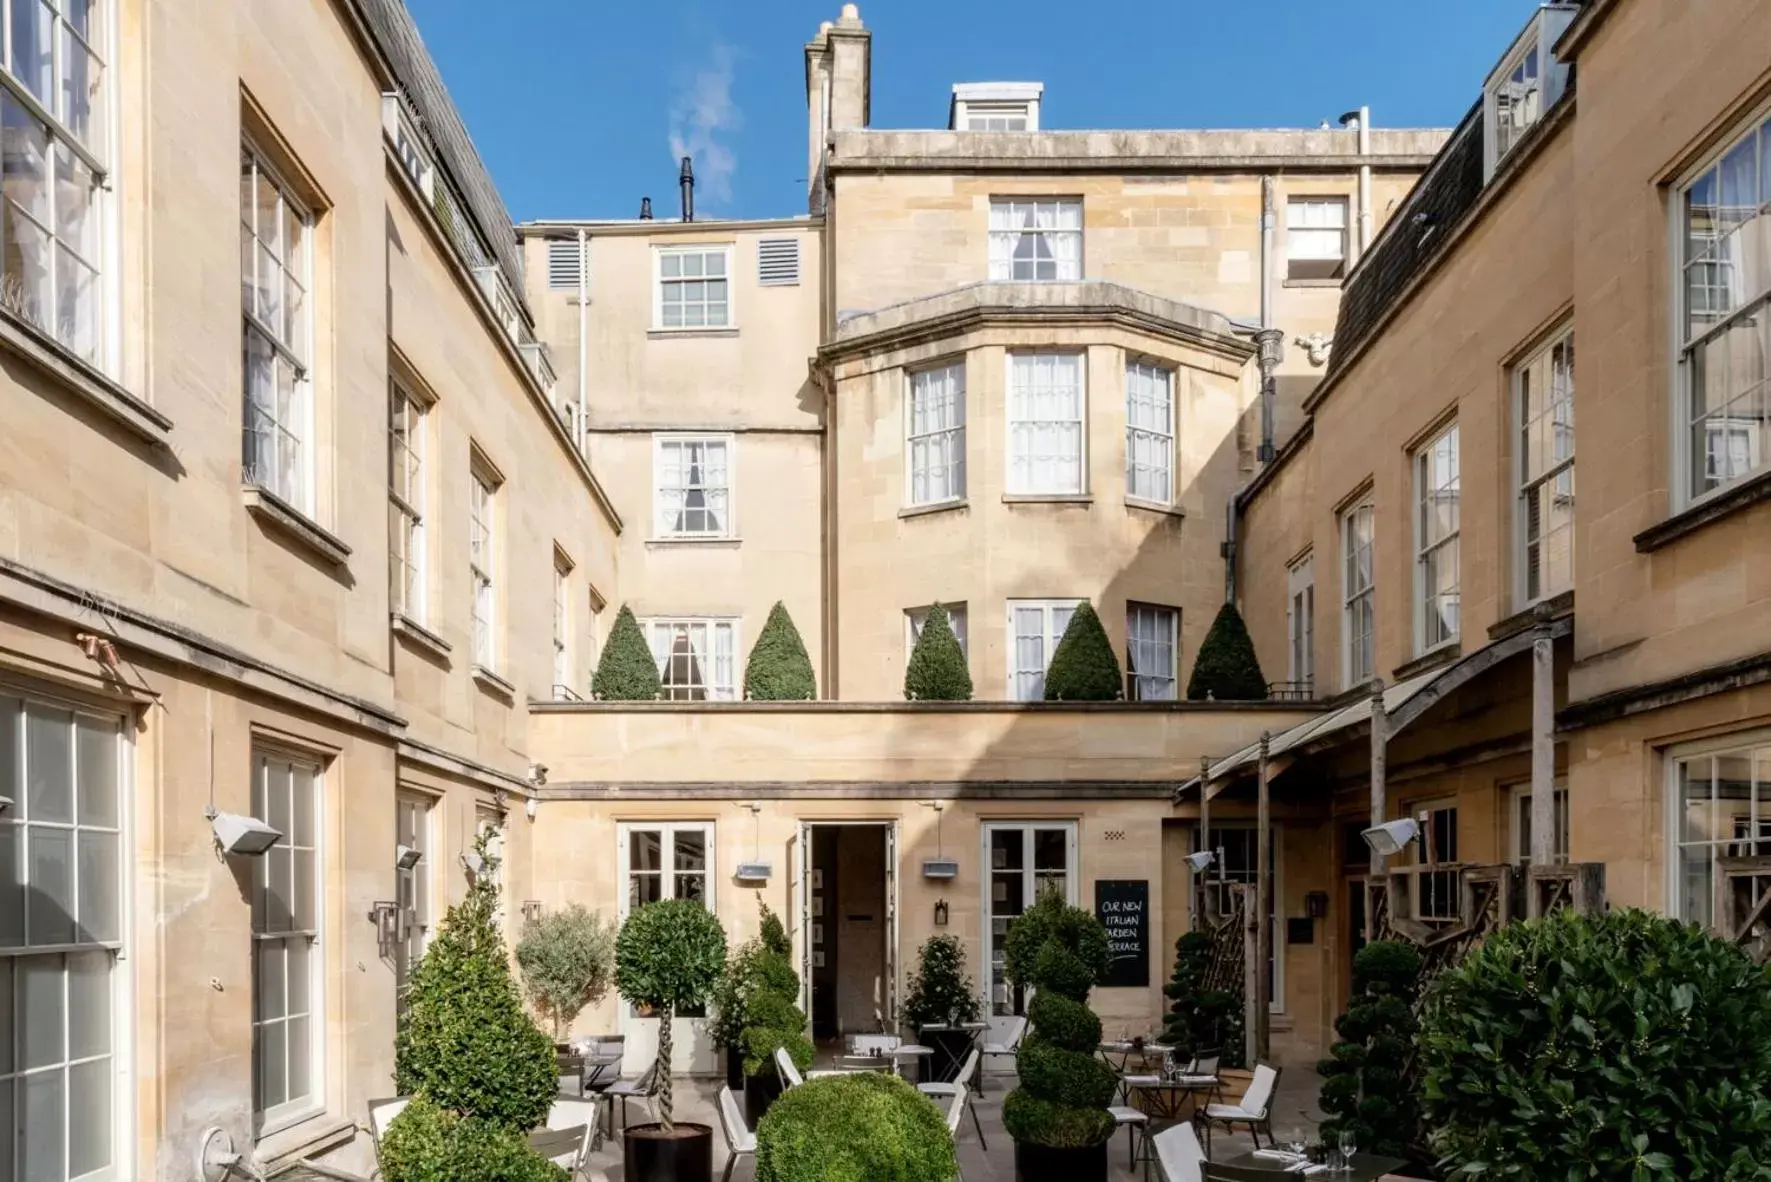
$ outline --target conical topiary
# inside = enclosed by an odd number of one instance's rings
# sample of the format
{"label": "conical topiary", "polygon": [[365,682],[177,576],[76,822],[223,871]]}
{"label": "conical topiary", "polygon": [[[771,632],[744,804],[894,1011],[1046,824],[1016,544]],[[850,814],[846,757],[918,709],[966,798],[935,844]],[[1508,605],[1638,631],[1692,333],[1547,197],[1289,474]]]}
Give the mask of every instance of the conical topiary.
{"label": "conical topiary", "polygon": [[1115,1131],[1114,1117],[1106,1110],[1119,1083],[1114,1071],[1095,1054],[1101,1038],[1101,1022],[1085,1004],[1088,994],[1109,963],[1109,944],[1104,930],[1094,915],[1065,903],[1055,891],[1047,891],[1010,926],[1004,950],[1007,976],[1015,985],[1036,990],[1027,1012],[1031,1028],[1020,1048],[1017,1065],[1019,1085],[1004,1101],[1002,1121],[1015,1142],[1060,1149],[1081,1149],[1104,1144]]}
{"label": "conical topiary", "polygon": [[905,681],[905,699],[912,701],[966,701],[972,698],[973,686],[966,657],[952,628],[949,613],[943,605],[936,603],[931,607],[909,658]]}
{"label": "conical topiary", "polygon": [[643,701],[658,699],[662,687],[657,663],[630,607],[622,605],[604,648],[592,681],[593,697],[605,701]]}
{"label": "conical topiary", "polygon": [[813,700],[817,695],[815,673],[803,642],[783,602],[778,601],[773,607],[751,651],[745,674],[744,695],[746,699],[764,701]]}
{"label": "conical topiary", "polygon": [[1045,682],[1045,700],[1050,701],[1109,701],[1121,699],[1124,694],[1123,675],[1112,645],[1098,617],[1089,603],[1085,601],[1078,604],[1048,666]]}
{"label": "conical topiary", "polygon": [[489,866],[475,877],[463,902],[450,908],[414,971],[407,992],[408,1007],[396,1035],[396,1088],[400,1095],[424,1097],[440,1109],[517,1132],[526,1132],[545,1122],[559,1085],[554,1045],[525,1012],[495,918],[498,896],[488,835],[482,834],[474,848]]}
{"label": "conical topiary", "polygon": [[1243,619],[1234,604],[1227,601],[1219,611],[1196,657],[1188,689],[1188,698],[1192,700],[1262,700],[1268,697],[1267,684]]}
{"label": "conical topiary", "polygon": [[1245,1054],[1242,1009],[1239,996],[1220,989],[1209,988],[1207,982],[1213,948],[1211,936],[1197,930],[1181,935],[1175,944],[1176,958],[1170,982],[1164,986],[1164,994],[1173,1002],[1165,1016],[1161,1042],[1174,1048],[1177,1058],[1187,1059],[1206,1051],[1218,1052],[1221,1067],[1242,1068]]}

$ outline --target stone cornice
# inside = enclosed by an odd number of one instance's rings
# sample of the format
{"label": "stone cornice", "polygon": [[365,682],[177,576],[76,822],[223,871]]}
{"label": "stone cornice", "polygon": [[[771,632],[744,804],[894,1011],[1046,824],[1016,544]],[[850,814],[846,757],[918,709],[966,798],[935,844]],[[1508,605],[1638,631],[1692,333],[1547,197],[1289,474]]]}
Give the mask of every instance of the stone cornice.
{"label": "stone cornice", "polygon": [[985,327],[1119,328],[1169,340],[1242,365],[1257,352],[1253,339],[1235,334],[1232,323],[1221,314],[1106,281],[1085,281],[1077,283],[978,283],[854,316],[840,323],[835,338],[821,347],[817,358],[825,364],[944,339]]}

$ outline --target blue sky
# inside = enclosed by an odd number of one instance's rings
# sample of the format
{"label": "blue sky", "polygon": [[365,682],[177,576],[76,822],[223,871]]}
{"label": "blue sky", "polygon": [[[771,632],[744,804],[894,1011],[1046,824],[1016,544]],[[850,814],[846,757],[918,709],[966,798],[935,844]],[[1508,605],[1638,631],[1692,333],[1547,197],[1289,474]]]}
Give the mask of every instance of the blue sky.
{"label": "blue sky", "polygon": [[[1485,75],[1537,5],[1533,0],[1151,0],[1135,5],[1059,3],[1055,0],[861,0],[862,19],[874,31],[872,120],[875,127],[943,127],[952,82],[1037,79],[1046,85],[1041,125],[1054,128],[1314,126],[1362,103],[1372,106],[1374,126],[1450,126],[1475,99]],[[720,216],[777,216],[803,212],[806,165],[803,48],[822,20],[836,18],[842,0],[678,0],[612,3],[606,0],[406,0],[514,217],[633,217],[647,194],[662,217],[677,212],[674,157],[686,147],[696,156],[699,213]]]}

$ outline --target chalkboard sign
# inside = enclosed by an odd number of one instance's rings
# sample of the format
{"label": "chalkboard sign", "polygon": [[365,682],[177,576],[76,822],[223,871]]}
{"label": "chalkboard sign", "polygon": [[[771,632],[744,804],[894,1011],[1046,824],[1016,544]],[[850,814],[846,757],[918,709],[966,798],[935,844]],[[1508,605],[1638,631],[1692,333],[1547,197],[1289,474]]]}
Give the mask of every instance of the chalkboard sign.
{"label": "chalkboard sign", "polygon": [[1149,983],[1149,960],[1148,923],[1149,885],[1147,880],[1097,880],[1095,887],[1096,913],[1108,936],[1110,957],[1107,973],[1098,983],[1101,987],[1147,987]]}

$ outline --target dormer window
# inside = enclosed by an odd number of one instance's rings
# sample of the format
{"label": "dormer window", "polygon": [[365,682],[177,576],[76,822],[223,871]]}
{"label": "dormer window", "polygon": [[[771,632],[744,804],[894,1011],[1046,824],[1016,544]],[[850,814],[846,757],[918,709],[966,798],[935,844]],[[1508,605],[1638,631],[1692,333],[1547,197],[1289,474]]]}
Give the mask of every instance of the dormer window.
{"label": "dormer window", "polygon": [[1499,163],[1557,101],[1567,87],[1568,67],[1554,58],[1553,45],[1580,9],[1574,4],[1547,4],[1540,7],[1485,83],[1485,179],[1492,177]]}
{"label": "dormer window", "polygon": [[1039,110],[1043,89],[1041,83],[963,83],[954,85],[950,113],[949,130],[980,132],[1018,132],[1039,130]]}

